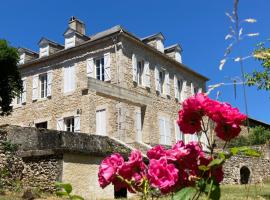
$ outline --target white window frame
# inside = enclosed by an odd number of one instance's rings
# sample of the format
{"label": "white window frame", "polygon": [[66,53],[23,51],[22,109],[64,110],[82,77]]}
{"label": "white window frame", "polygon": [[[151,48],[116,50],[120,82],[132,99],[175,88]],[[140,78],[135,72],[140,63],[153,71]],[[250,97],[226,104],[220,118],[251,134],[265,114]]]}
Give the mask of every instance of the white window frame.
{"label": "white window frame", "polygon": [[41,58],[42,57],[49,56],[49,45],[44,45],[46,46],[41,46],[39,52],[39,57]]}
{"label": "white window frame", "polygon": [[[67,131],[71,132],[75,132],[75,119],[73,115],[72,117],[68,117],[64,118],[64,130]],[[68,130],[69,129],[71,130]]]}
{"label": "white window frame", "polygon": [[75,44],[76,38],[74,34],[73,35],[67,36],[66,35],[65,42],[65,49],[71,48],[75,46]]}
{"label": "white window frame", "polygon": [[[96,110],[96,134],[100,135],[105,136],[108,134],[107,131],[107,109],[105,108],[100,108]],[[98,123],[102,123],[103,130],[102,130],[103,132],[98,131],[98,127],[101,125]],[[102,113],[100,112],[105,112],[103,113],[105,118],[106,119],[100,119],[97,117],[101,117],[102,116],[97,113]]]}
{"label": "white window frame", "polygon": [[[67,66],[66,65],[63,69],[64,73],[64,94],[68,94],[75,91],[76,87],[76,64],[71,64]],[[72,69],[74,74],[71,73]]]}
{"label": "white window frame", "polygon": [[160,69],[158,73],[159,77],[160,91],[161,94],[166,94],[166,88],[165,79],[166,71],[162,69]]}
{"label": "white window frame", "polygon": [[[105,81],[105,61],[104,56],[100,56],[102,57],[98,57],[94,59],[95,74],[95,78],[98,80]],[[97,64],[98,60],[99,62],[101,66],[100,68],[99,66],[99,70],[100,78],[97,77]],[[103,65],[101,65],[102,63],[103,60]]]}
{"label": "white window frame", "polygon": [[[165,145],[170,145],[172,144],[171,129],[171,123],[169,117],[161,116],[160,115],[158,119],[160,138],[160,144]],[[162,125],[161,123],[162,121]],[[164,138],[164,142],[163,140]],[[163,131],[165,132],[162,132]]]}
{"label": "white window frame", "polygon": [[[47,94],[48,82],[48,74],[46,73],[42,73],[44,74],[40,74],[39,77],[39,97],[40,99],[44,99],[47,98]],[[44,86],[44,90],[42,90],[42,86]]]}
{"label": "white window frame", "polygon": [[19,63],[20,65],[25,63],[25,60],[26,54],[24,53],[20,55],[19,59]]}
{"label": "white window frame", "polygon": [[144,82],[144,67],[145,61],[142,59],[137,59],[137,83],[139,86],[143,86],[145,85]]}
{"label": "white window frame", "polygon": [[136,141],[138,142],[142,142],[142,116],[141,109],[140,111],[139,109],[135,111],[135,120],[136,136]]}
{"label": "white window frame", "polygon": [[181,131],[179,126],[177,122],[177,120],[175,120],[175,136],[176,142],[180,140],[183,140],[181,141],[185,142],[185,137],[183,133]]}

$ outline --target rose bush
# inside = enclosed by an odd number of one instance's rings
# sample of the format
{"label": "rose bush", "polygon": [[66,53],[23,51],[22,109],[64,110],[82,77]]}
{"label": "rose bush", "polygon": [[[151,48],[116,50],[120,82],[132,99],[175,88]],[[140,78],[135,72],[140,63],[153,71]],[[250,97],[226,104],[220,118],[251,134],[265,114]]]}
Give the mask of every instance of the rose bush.
{"label": "rose bush", "polygon": [[250,155],[259,155],[250,149],[246,148],[233,148],[225,152],[214,153],[215,146],[212,134],[215,132],[216,136],[225,141],[224,149],[227,143],[232,139],[238,136],[241,130],[241,124],[245,121],[246,116],[240,113],[238,109],[233,107],[227,103],[222,103],[211,99],[204,94],[200,93],[185,100],[179,113],[178,125],[184,134],[198,134],[198,137],[205,133],[208,143],[204,144],[207,148],[206,153],[202,149],[202,144],[199,142],[190,142],[185,145],[183,141],[179,141],[169,149],[166,149],[160,145],[155,146],[147,152],[148,166],[145,163],[141,152],[137,150],[133,151],[127,161],[120,155],[116,153],[104,159],[100,166],[98,175],[100,186],[103,188],[112,183],[117,191],[126,187],[130,192],[134,193],[138,192],[142,194],[142,198],[146,199],[151,196],[156,195],[158,190],[161,195],[171,193],[173,194],[173,199],[179,199],[188,198],[197,199],[203,194],[207,195],[207,199],[220,199],[220,193],[219,183],[223,180],[223,174],[222,165],[228,158],[240,152]]}

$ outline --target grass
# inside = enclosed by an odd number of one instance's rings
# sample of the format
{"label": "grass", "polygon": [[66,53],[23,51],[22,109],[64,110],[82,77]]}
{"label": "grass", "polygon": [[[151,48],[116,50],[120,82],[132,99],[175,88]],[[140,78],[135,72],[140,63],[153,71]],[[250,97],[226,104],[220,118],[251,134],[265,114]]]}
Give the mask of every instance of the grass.
{"label": "grass", "polygon": [[[270,200],[270,182],[268,182],[263,184],[237,185],[222,185],[221,188],[221,200]],[[0,200],[21,200],[22,198],[21,199],[22,193],[8,192],[4,195],[0,195]],[[41,194],[41,197],[35,200],[64,200],[61,198],[59,198],[52,195],[45,194]],[[166,198],[160,198],[160,200],[169,200],[172,198],[168,197]],[[133,199],[134,200],[138,200],[137,198]],[[203,200],[204,198],[200,199]]]}
{"label": "grass", "polygon": [[242,185],[223,185],[221,188],[221,200],[242,200],[261,199],[270,200],[270,182],[263,184]]}

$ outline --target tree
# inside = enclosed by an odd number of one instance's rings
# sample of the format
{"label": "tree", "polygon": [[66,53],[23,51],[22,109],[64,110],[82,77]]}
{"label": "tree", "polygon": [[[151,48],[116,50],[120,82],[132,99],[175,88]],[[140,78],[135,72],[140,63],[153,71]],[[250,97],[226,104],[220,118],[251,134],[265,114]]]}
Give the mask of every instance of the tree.
{"label": "tree", "polygon": [[5,40],[0,40],[0,115],[8,115],[12,112],[12,108],[11,104],[13,99],[17,96],[19,96],[22,91],[22,87],[23,89],[21,78],[17,65],[19,58],[18,53],[16,48],[10,46],[8,42]]}
{"label": "tree", "polygon": [[264,44],[265,43],[262,43],[258,45],[258,49],[254,52],[254,57],[259,61],[260,61],[263,68],[263,70],[261,71],[256,71],[256,70],[250,74],[247,74],[245,75],[247,79],[247,84],[250,86],[257,86],[258,89],[270,90],[270,48],[266,48]]}

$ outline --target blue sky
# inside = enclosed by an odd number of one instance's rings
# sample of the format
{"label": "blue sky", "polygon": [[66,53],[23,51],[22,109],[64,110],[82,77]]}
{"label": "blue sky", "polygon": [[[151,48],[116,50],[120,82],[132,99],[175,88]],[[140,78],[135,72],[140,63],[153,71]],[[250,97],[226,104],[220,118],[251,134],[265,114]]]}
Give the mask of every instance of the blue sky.
{"label": "blue sky", "polygon": [[[0,37],[8,40],[12,45],[17,46],[26,47],[34,50],[38,50],[37,44],[42,35],[60,43],[64,43],[63,34],[67,26],[68,20],[73,14],[85,22],[88,34],[90,35],[118,24],[122,25],[131,32],[140,37],[146,36],[158,32],[162,32],[165,37],[165,44],[166,46],[176,43],[180,43],[183,49],[183,62],[190,67],[211,79],[208,83],[208,85],[224,82],[228,83],[232,82],[232,78],[240,75],[239,63],[230,62],[225,66],[223,71],[219,71],[218,67],[228,43],[223,40],[228,31],[229,21],[224,12],[232,11],[233,0],[171,0],[163,1],[145,0],[127,1],[122,0],[112,1],[106,0],[100,1],[94,0],[88,1],[84,0],[67,0],[63,1],[49,0],[44,1],[38,0],[29,0],[25,1],[17,0],[11,0],[9,1],[2,1],[0,6],[1,10],[0,15],[1,20],[0,33]],[[240,18],[256,18],[258,22],[254,24],[246,24],[244,27],[244,32],[260,32],[260,37],[244,40],[240,47],[235,49],[234,55],[249,55],[255,47],[258,42],[265,41],[270,37],[270,0],[240,0],[239,11]],[[258,91],[254,88],[247,88],[248,109],[251,117],[270,123],[270,92]],[[244,112],[243,92],[241,86],[237,86],[237,97],[235,100],[233,86],[223,86],[218,89],[221,93],[220,100],[228,102],[237,107]],[[244,63],[245,71],[249,72],[259,68],[260,64],[251,59]],[[212,97],[216,96],[213,92]]]}

